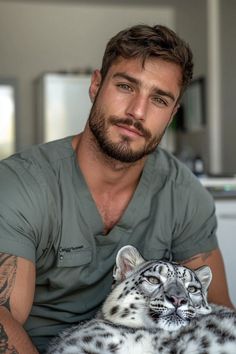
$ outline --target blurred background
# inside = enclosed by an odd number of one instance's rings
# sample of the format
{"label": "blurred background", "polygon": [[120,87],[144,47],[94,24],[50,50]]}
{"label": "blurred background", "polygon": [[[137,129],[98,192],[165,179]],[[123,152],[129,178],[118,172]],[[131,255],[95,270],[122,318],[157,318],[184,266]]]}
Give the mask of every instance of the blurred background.
{"label": "blurred background", "polygon": [[28,146],[76,133],[83,129],[90,107],[90,103],[87,95],[91,72],[100,66],[105,46],[109,38],[125,27],[140,23],[153,25],[157,23],[166,25],[173,29],[190,44],[193,51],[195,66],[194,79],[183,99],[182,105],[174,123],[169,129],[162,145],[186,163],[215,197],[219,228],[219,237],[222,248],[226,256],[226,264],[229,277],[232,277],[231,291],[236,304],[236,285],[233,279],[233,265],[234,259],[232,243],[236,243],[235,233],[236,227],[236,146],[235,91],[236,69],[236,41],[236,0],[40,0],[0,0],[0,159]]}
{"label": "blurred background", "polygon": [[[189,114],[176,120],[176,126],[172,126],[169,140],[164,142],[168,149],[186,159],[193,159],[199,156],[203,161],[205,170],[211,173],[236,174],[236,161],[235,156],[236,146],[235,131],[236,123],[234,111],[236,67],[234,63],[236,56],[236,26],[235,22],[236,0],[83,0],[0,0],[0,83],[1,87],[0,104],[0,154],[1,158],[13,151],[44,140],[41,124],[45,118],[36,109],[40,95],[35,88],[45,72],[59,72],[73,73],[89,71],[100,67],[101,60],[107,40],[119,30],[136,23],[165,24],[173,29],[191,45],[195,60],[195,78],[199,79],[189,98],[196,97],[195,106],[185,109]],[[10,118],[13,108],[8,100],[13,96],[11,86],[14,86],[16,97],[15,118],[6,119],[7,113]],[[7,97],[6,108],[2,106],[3,96]],[[14,141],[9,142],[11,134]],[[6,82],[11,85],[6,88]]]}

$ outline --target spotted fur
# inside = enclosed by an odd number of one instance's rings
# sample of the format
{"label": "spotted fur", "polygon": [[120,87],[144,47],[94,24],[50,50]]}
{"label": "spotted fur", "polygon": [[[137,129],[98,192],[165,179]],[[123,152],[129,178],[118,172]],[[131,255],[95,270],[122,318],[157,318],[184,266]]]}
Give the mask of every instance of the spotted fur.
{"label": "spotted fur", "polygon": [[125,246],[118,252],[114,274],[115,286],[105,301],[100,312],[96,318],[82,325],[75,326],[62,333],[52,344],[48,350],[48,354],[177,354],[236,354],[236,313],[232,310],[214,305],[210,306],[207,301],[207,290],[212,277],[210,268],[205,266],[198,269],[194,272],[187,268],[174,263],[159,261],[145,261],[133,246]]}

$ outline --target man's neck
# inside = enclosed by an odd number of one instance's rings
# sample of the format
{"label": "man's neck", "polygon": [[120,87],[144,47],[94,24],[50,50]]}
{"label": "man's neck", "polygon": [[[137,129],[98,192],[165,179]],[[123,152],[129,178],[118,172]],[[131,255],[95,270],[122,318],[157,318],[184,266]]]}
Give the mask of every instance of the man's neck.
{"label": "man's neck", "polygon": [[86,128],[84,132],[73,138],[72,145],[76,153],[78,163],[89,188],[92,192],[94,190],[102,192],[110,190],[117,194],[120,190],[129,189],[134,190],[136,187],[140,178],[145,162],[145,158],[134,163],[123,163],[108,157],[100,150],[89,128]]}
{"label": "man's neck", "polygon": [[74,138],[72,143],[73,147],[76,152],[77,160],[86,182],[103,222],[103,234],[105,235],[118,223],[129,204],[137,187],[144,166],[145,158],[135,163],[129,164],[113,160],[107,157],[100,149],[97,145],[96,141],[88,127],[84,132]]}

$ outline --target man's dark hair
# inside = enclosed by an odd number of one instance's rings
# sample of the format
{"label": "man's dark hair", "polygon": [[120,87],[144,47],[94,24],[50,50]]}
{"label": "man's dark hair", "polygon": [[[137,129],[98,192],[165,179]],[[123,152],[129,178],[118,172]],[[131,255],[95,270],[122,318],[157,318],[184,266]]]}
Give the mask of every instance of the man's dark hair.
{"label": "man's dark hair", "polygon": [[107,45],[103,58],[101,72],[102,79],[104,79],[111,65],[120,57],[127,59],[134,58],[140,58],[144,67],[146,59],[156,57],[179,65],[182,70],[182,85],[181,94],[192,79],[193,71],[192,51],[187,43],[177,36],[175,32],[164,26],[160,25],[156,25],[152,27],[147,25],[137,25],[123,30],[110,39]]}

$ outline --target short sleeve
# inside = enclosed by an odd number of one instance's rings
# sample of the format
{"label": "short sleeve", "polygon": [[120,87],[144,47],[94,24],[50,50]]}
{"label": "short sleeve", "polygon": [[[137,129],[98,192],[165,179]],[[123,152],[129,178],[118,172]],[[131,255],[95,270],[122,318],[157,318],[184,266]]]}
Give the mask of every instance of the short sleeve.
{"label": "short sleeve", "polygon": [[205,189],[195,177],[193,177],[188,185],[182,186],[180,189],[178,205],[179,205],[177,222],[173,236],[172,251],[173,260],[178,261],[183,261],[197,254],[211,251],[217,248],[218,244],[216,234],[217,224],[215,212],[215,207],[213,199],[209,192]]}
{"label": "short sleeve", "polygon": [[0,252],[12,254],[28,259],[35,262],[37,243],[38,245],[39,236],[42,232],[41,227],[46,222],[45,215],[45,204],[43,205],[43,198],[44,193],[41,187],[29,171],[30,170],[29,166],[25,166],[24,162],[15,160],[15,162],[13,157],[0,162]]}

